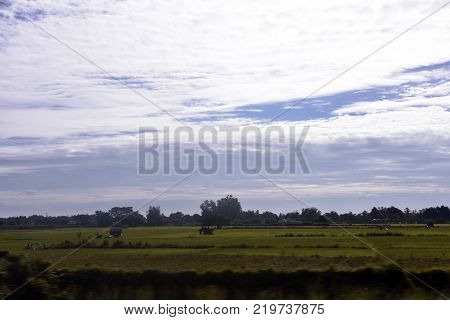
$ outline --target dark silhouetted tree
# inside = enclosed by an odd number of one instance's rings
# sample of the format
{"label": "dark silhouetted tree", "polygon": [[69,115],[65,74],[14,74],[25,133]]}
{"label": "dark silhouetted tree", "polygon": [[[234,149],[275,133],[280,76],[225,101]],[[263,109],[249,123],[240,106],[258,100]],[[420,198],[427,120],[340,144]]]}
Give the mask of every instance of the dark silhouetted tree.
{"label": "dark silhouetted tree", "polygon": [[183,221],[184,215],[182,212],[176,212],[169,215],[169,223],[173,225],[179,226],[183,225]]}
{"label": "dark silhouetted tree", "polygon": [[238,199],[233,197],[232,195],[229,195],[224,198],[218,200],[217,203],[211,200],[205,200],[200,206],[202,213],[202,221],[204,225],[210,226],[215,225],[219,228],[229,223],[233,220],[239,217],[242,211],[241,205]]}
{"label": "dark silhouetted tree", "polygon": [[223,217],[225,223],[228,223],[234,219],[236,219],[241,213],[242,209],[239,200],[231,195],[227,195],[226,197],[218,200],[217,203],[217,212],[219,216]]}
{"label": "dark silhouetted tree", "polygon": [[277,224],[278,222],[278,216],[272,212],[266,211],[261,214],[262,224],[271,225]]}
{"label": "dark silhouetted tree", "polygon": [[209,226],[216,225],[220,222],[218,221],[217,208],[216,203],[212,200],[206,200],[200,205],[202,220],[202,224]]}
{"label": "dark silhouetted tree", "polygon": [[145,217],[137,212],[133,212],[133,213],[129,215],[123,220],[121,224],[128,226],[133,227],[141,226],[146,224],[146,220]]}
{"label": "dark silhouetted tree", "polygon": [[95,217],[97,225],[102,227],[106,227],[111,225],[113,222],[113,220],[111,216],[108,212],[98,211],[95,212]]}
{"label": "dark silhouetted tree", "polygon": [[158,207],[154,206],[150,206],[148,210],[147,209],[147,214],[146,216],[148,225],[153,226],[159,226],[163,225],[164,221],[164,218],[162,214],[161,215],[161,210],[159,206]]}
{"label": "dark silhouetted tree", "polygon": [[321,216],[321,212],[317,208],[311,207],[309,208],[303,208],[301,213],[300,216],[300,220],[304,222],[318,222]]}

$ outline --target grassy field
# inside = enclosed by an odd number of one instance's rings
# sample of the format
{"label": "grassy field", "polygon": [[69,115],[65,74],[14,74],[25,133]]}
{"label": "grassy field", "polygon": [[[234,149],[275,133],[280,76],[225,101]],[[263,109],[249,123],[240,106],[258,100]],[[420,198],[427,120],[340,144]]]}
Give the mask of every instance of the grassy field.
{"label": "grassy field", "polygon": [[[95,239],[92,244],[96,248],[83,248],[58,264],[57,268],[77,269],[82,268],[97,268],[108,270],[140,271],[152,269],[167,272],[192,271],[198,272],[231,270],[236,271],[252,271],[270,269],[277,271],[314,270],[352,270],[370,267],[382,267],[393,263],[366,246],[368,244],[410,271],[450,270],[450,225],[440,225],[433,229],[412,225],[397,225],[387,231],[361,226],[346,227],[344,231],[337,227],[250,228],[226,228],[215,231],[214,235],[199,236],[197,227],[145,227],[124,229],[123,237],[116,239]],[[59,249],[50,247],[68,240],[75,244],[84,239],[88,239],[105,229],[89,228],[78,229],[72,228],[64,229],[34,230],[0,230],[0,249],[27,258],[38,258],[48,262],[55,262],[74,249]],[[34,250],[24,249],[27,244],[45,245],[51,248]],[[122,241],[121,248],[113,248],[115,241]],[[359,240],[349,234],[357,235]]]}

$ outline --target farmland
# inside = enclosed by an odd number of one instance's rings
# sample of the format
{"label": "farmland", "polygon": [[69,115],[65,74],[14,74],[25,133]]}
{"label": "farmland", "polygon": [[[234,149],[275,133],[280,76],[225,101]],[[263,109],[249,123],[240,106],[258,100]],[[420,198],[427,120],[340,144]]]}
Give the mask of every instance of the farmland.
{"label": "farmland", "polygon": [[[326,227],[225,228],[215,230],[214,235],[198,235],[198,227],[146,227],[126,228],[121,238],[89,240],[105,230],[100,228],[70,228],[39,230],[0,230],[0,249],[28,260],[40,259],[45,262],[53,263],[70,253],[81,243],[89,241],[88,245],[58,263],[54,268],[71,270],[93,268],[110,271],[131,271],[156,270],[166,272],[192,271],[198,273],[230,270],[236,272],[251,272],[270,269],[279,272],[290,272],[299,270],[322,271],[330,269],[341,271],[352,271],[369,267],[380,268],[392,265],[394,261],[409,271],[419,272],[433,270],[450,271],[450,225],[438,225],[434,228],[427,229],[422,225],[394,225],[388,231],[366,226]],[[32,245],[32,249],[25,249],[27,245]]]}

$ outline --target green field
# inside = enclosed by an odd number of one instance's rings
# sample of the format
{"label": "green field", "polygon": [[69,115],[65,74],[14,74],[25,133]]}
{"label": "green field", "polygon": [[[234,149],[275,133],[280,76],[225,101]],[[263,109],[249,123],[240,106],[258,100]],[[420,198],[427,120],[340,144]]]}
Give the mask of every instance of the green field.
{"label": "green field", "polygon": [[[386,231],[364,226],[338,227],[241,228],[227,228],[215,230],[214,235],[199,236],[197,227],[145,227],[124,229],[123,237],[115,239],[95,239],[90,244],[96,248],[83,248],[60,262],[55,269],[74,269],[97,268],[105,270],[120,270],[129,271],[158,270],[166,272],[193,271],[198,272],[230,270],[235,271],[254,271],[271,269],[275,271],[318,270],[344,270],[348,271],[370,267],[381,267],[394,264],[388,257],[409,271],[450,270],[450,225],[440,225],[432,229],[427,229],[421,225],[397,225]],[[75,244],[105,230],[98,228],[66,228],[43,230],[0,230],[0,250],[5,250],[28,259],[38,258],[51,263],[59,260],[74,250],[53,248],[56,244],[68,241]],[[24,249],[27,244],[48,247],[45,249]],[[115,241],[122,241],[121,247],[113,248]],[[366,246],[368,244],[377,249],[381,255]],[[359,236],[353,238],[349,233]]]}

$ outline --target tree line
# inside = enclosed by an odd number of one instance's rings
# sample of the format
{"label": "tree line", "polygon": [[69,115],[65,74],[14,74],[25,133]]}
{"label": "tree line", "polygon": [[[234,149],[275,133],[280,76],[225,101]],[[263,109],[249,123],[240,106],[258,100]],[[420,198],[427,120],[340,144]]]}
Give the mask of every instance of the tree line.
{"label": "tree line", "polygon": [[330,225],[335,223],[344,224],[375,224],[398,223],[450,223],[450,209],[445,206],[431,207],[419,210],[401,209],[394,207],[375,207],[370,210],[357,213],[350,212],[339,214],[335,211],[323,212],[316,208],[304,208],[300,211],[277,214],[269,211],[259,212],[259,210],[243,210],[238,198],[229,195],[216,201],[212,200],[206,200],[200,204],[200,214],[188,215],[181,212],[175,212],[167,215],[162,213],[159,206],[150,206],[143,215],[131,207],[114,207],[107,211],[97,211],[93,214],[78,214],[70,216],[51,216],[37,215],[0,218],[0,227],[40,227],[52,226],[83,227],[106,227],[116,224],[129,227],[146,226],[209,226],[220,227],[228,225],[233,226],[265,226],[288,225]]}

